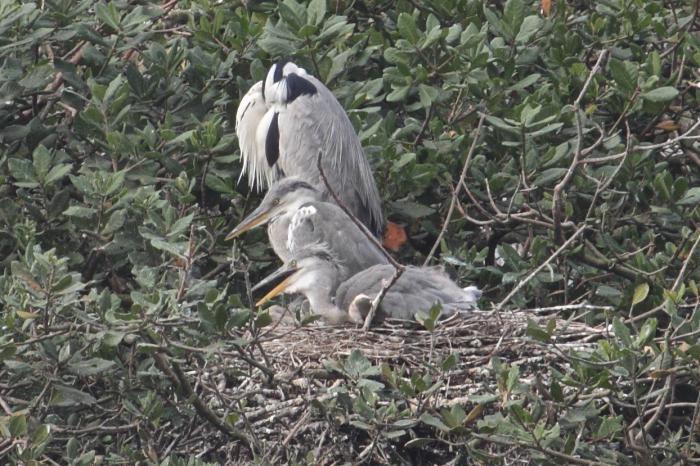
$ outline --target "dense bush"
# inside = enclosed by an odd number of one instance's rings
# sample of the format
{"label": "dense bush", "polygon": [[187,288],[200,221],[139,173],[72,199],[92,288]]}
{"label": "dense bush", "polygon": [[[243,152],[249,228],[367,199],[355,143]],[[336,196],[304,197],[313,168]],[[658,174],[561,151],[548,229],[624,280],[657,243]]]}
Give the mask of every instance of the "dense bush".
{"label": "dense bush", "polygon": [[[217,3],[208,1],[124,2],[58,0],[40,3],[0,0],[0,458],[11,463],[127,463],[194,464],[202,460],[313,463],[324,461],[501,463],[513,458],[537,463],[686,464],[700,457],[700,349],[699,270],[700,214],[700,25],[698,0],[560,0],[551,2],[450,0],[382,2],[342,1]],[[538,308],[531,315],[552,315],[549,325],[533,318],[527,329],[531,344],[560,359],[528,366],[498,345],[483,363],[483,388],[446,408],[435,405],[434,392],[448,393],[460,349],[439,364],[375,364],[360,353],[332,355],[324,368],[293,374],[309,380],[303,422],[317,422],[313,442],[270,442],[245,416],[264,390],[288,393],[291,378],[275,371],[260,343],[271,320],[266,312],[249,308],[248,286],[275,264],[263,231],[252,232],[232,248],[222,237],[260,198],[237,181],[241,167],[232,119],[241,96],[279,57],[289,57],[326,82],[349,113],[374,168],[389,219],[404,226],[411,240],[397,255],[407,263],[444,263],[461,282],[474,282],[485,290],[485,319],[511,308]],[[562,331],[576,323],[603,330],[577,347],[560,347]],[[242,388],[253,375],[266,379],[254,396]],[[219,387],[234,391],[231,397],[203,396]],[[336,381],[332,388],[315,384],[314,379]]]}

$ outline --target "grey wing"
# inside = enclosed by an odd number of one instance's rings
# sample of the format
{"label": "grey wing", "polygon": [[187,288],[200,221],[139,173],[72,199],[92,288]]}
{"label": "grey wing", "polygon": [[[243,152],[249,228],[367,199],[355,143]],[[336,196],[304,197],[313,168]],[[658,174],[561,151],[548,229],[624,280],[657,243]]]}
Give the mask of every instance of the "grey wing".
{"label": "grey wing", "polygon": [[394,269],[393,265],[383,264],[379,264],[366,269],[352,276],[338,287],[336,294],[336,304],[342,309],[347,309],[354,298],[360,294],[365,294],[373,298],[380,291],[382,284],[382,280],[390,279],[393,275]]}
{"label": "grey wing", "polygon": [[342,267],[342,274],[338,279],[342,281],[358,272],[377,264],[387,264],[386,257],[381,252],[337,205],[326,202],[310,202],[299,207],[288,222],[287,243],[287,249],[293,253],[314,244],[322,244],[326,246]]}
{"label": "grey wing", "polygon": [[347,215],[344,211],[334,204],[325,202],[316,204],[320,214],[313,221],[319,234],[345,268],[346,274],[340,278],[341,281],[376,264],[387,264],[387,260],[383,253],[374,245],[360,229]]}
{"label": "grey wing", "polygon": [[317,186],[322,186],[316,163],[319,151],[323,151],[322,162],[325,174],[339,196],[358,217],[377,235],[381,234],[383,223],[380,198],[369,163],[365,155],[358,137],[347,115],[335,97],[322,83],[312,76],[305,76],[318,90],[317,94],[300,96],[286,106],[278,108],[279,114],[278,118],[280,155],[278,163],[286,176],[296,175]]}
{"label": "grey wing", "polygon": [[[449,315],[457,311],[475,308],[480,292],[473,287],[462,289],[455,283],[440,269],[427,267],[418,267],[408,266],[397,281],[389,290],[382,301],[381,308],[382,313],[388,317],[413,320],[416,311],[427,311],[436,303],[441,303],[443,307],[443,315]],[[362,293],[372,297],[376,296],[382,285],[382,281],[390,279],[394,272],[393,265],[377,265],[357,274],[341,284],[337,291],[336,302],[342,309],[347,309],[353,298]]]}
{"label": "grey wing", "polygon": [[318,216],[316,206],[312,203],[301,206],[301,207],[295,211],[288,222],[287,237],[286,247],[292,256],[297,252],[302,251],[311,245],[324,243],[323,232],[318,230],[316,227]]}
{"label": "grey wing", "polygon": [[399,281],[407,288],[407,292],[411,292],[415,295],[420,295],[420,299],[428,303],[428,308],[438,301],[443,307],[443,314],[448,315],[459,310],[471,309],[476,307],[476,302],[481,294],[475,287],[461,288],[439,267],[408,267]]}

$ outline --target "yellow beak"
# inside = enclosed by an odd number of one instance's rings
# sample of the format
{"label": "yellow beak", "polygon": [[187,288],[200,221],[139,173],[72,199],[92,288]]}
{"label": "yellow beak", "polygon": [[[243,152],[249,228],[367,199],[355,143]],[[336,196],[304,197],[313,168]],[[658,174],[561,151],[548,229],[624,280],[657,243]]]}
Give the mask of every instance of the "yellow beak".
{"label": "yellow beak", "polygon": [[245,219],[238,225],[225,237],[225,242],[233,239],[245,232],[261,224],[263,224],[269,219],[269,215],[266,211],[257,215],[255,211],[253,214]]}
{"label": "yellow beak", "polygon": [[256,306],[261,306],[280,294],[284,292],[293,282],[297,271],[291,271],[293,272],[277,285],[262,298],[256,302]]}

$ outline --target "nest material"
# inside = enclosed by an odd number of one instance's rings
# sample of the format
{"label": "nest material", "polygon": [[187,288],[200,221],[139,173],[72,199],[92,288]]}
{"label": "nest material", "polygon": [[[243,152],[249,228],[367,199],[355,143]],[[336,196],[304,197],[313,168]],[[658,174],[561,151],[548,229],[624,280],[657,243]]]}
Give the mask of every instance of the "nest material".
{"label": "nest material", "polygon": [[[387,321],[367,332],[355,327],[336,327],[321,325],[300,326],[279,321],[258,338],[269,372],[253,370],[233,358],[223,361],[219,371],[211,367],[205,371],[219,379],[219,388],[209,390],[206,376],[199,387],[200,395],[218,408],[220,416],[228,411],[226,407],[236,406],[243,415],[236,425],[242,431],[254,432],[257,439],[273,449],[272,456],[283,462],[290,461],[295,450],[302,456],[312,450],[319,462],[353,460],[362,454],[367,439],[350,438],[342,426],[350,420],[332,423],[319,414],[313,403],[326,401],[338,395],[334,390],[342,381],[344,375],[330,369],[329,361],[345,361],[355,349],[374,365],[389,363],[391,367],[424,368],[438,365],[451,354],[457,355],[456,363],[447,373],[446,381],[430,398],[432,409],[469,403],[469,394],[496,393],[495,382],[487,367],[494,356],[520,366],[520,379],[525,381],[542,372],[542,367],[566,364],[561,352],[573,347],[579,349],[591,346],[606,330],[601,327],[591,327],[579,322],[561,320],[545,309],[538,312],[529,310],[505,311],[498,315],[489,311],[476,311],[441,322],[432,332],[412,324]],[[553,318],[556,323],[553,339],[557,345],[543,345],[526,335],[529,319],[544,328]],[[241,371],[234,384],[230,381],[223,387],[221,376],[234,365]],[[431,461],[441,461],[448,458],[437,454]],[[270,373],[279,383],[270,381]]]}
{"label": "nest material", "polygon": [[545,356],[556,359],[556,355],[525,334],[529,319],[544,328],[552,318],[556,324],[556,336],[552,338],[560,349],[572,346],[583,347],[599,337],[605,330],[599,327],[591,327],[579,322],[568,322],[545,312],[536,313],[526,310],[509,312],[473,311],[468,314],[455,315],[439,323],[433,331],[420,328],[414,323],[388,320],[367,332],[358,328],[325,326],[321,325],[304,327],[280,323],[262,336],[261,344],[276,368],[284,372],[296,367],[321,368],[326,359],[345,359],[354,350],[360,350],[365,357],[376,364],[381,362],[400,363],[415,365],[430,363],[453,354],[458,355],[458,366],[462,369],[479,369],[494,356],[513,356],[508,358],[510,363],[524,362]]}

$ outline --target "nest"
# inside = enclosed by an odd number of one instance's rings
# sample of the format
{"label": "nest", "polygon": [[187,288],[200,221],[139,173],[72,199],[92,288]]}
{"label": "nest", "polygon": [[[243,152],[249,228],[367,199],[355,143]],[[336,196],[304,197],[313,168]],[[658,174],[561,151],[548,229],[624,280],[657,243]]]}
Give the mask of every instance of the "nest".
{"label": "nest", "polygon": [[[494,378],[488,369],[492,358],[498,357],[511,364],[519,364],[522,382],[542,374],[542,368],[566,364],[563,354],[569,349],[590,347],[606,330],[601,327],[592,327],[576,321],[564,321],[549,309],[535,311],[523,310],[509,312],[476,311],[442,321],[431,332],[417,325],[387,321],[367,332],[359,328],[318,325],[301,326],[279,321],[258,337],[257,360],[266,360],[265,367],[254,369],[234,358],[223,362],[219,372],[210,367],[208,373],[219,376],[219,389],[207,390],[206,379],[199,385],[200,395],[210,394],[209,401],[218,407],[218,415],[227,414],[226,406],[235,406],[242,415],[235,426],[243,432],[247,431],[273,451],[270,456],[279,462],[294,462],[313,451],[314,462],[353,461],[365,454],[370,441],[347,426],[352,423],[352,416],[330,420],[318,405],[338,397],[337,389],[348,377],[339,368],[356,350],[375,367],[387,362],[391,368],[402,367],[408,371],[418,368],[438,368],[449,355],[454,355],[450,369],[445,372],[444,382],[429,397],[430,410],[437,410],[457,404],[468,408],[474,394],[497,393]],[[552,345],[543,345],[526,334],[529,321],[544,328],[553,319],[556,325]],[[442,451],[416,463],[449,461]],[[230,375],[232,366],[239,368],[235,377]],[[228,374],[225,387],[221,377],[227,370]],[[381,380],[380,375],[370,378]]]}
{"label": "nest", "polygon": [[459,357],[459,367],[466,368],[479,368],[492,357],[498,355],[516,357],[509,362],[519,362],[519,358],[524,360],[546,353],[541,345],[526,335],[528,320],[544,327],[554,318],[557,330],[556,340],[560,348],[573,345],[584,346],[603,332],[602,328],[594,328],[579,322],[568,322],[544,313],[536,314],[526,310],[512,312],[472,311],[468,314],[455,315],[443,321],[432,331],[404,321],[388,320],[367,332],[357,328],[326,326],[322,325],[301,327],[282,322],[262,337],[262,348],[273,358],[276,368],[295,367],[321,367],[323,360],[345,358],[354,350],[359,350],[368,359],[376,363],[386,362],[416,365],[432,362],[437,358],[455,354]]}

